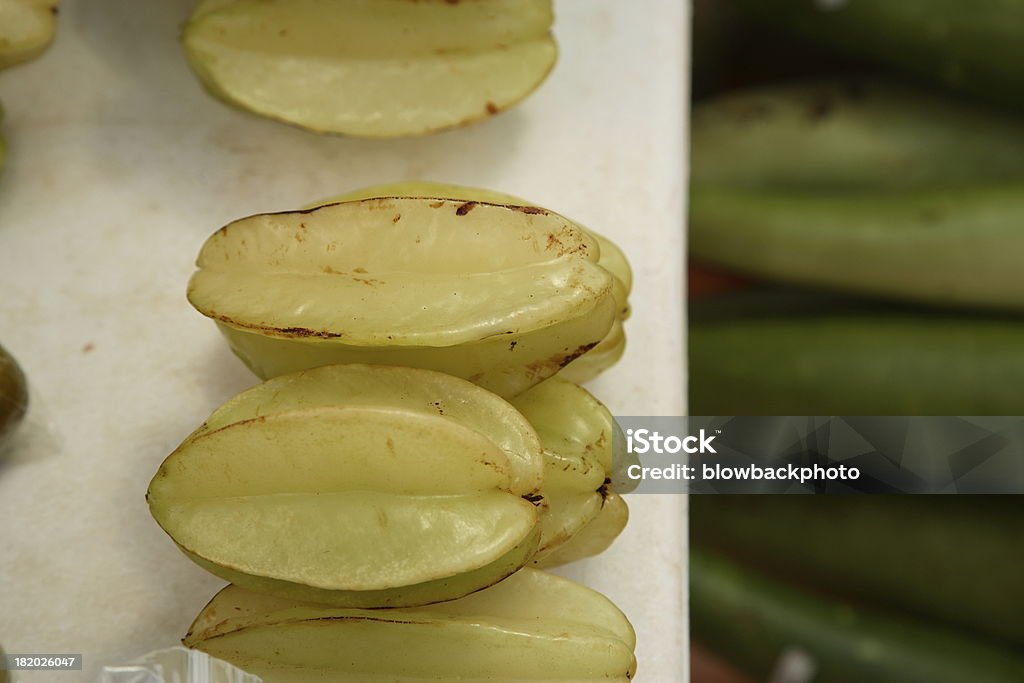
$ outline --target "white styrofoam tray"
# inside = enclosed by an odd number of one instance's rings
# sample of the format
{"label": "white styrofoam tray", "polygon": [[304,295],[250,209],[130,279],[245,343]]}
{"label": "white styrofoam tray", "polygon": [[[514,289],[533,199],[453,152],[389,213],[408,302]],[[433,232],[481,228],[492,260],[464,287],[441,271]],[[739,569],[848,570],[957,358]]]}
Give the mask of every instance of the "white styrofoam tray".
{"label": "white styrofoam tray", "polygon": [[[256,381],[226,348],[212,324],[189,307],[183,293],[199,246],[212,231],[232,219],[262,211],[284,210],[358,186],[402,179],[425,178],[490,187],[526,197],[587,224],[623,245],[637,275],[626,357],[590,388],[621,415],[683,414],[683,245],[685,92],[688,55],[687,3],[664,0],[560,0],[556,7],[561,59],[550,80],[519,108],[476,126],[424,138],[384,141],[322,137],[233,110],[206,96],[189,72],[176,39],[191,0],[67,0],[61,4],[57,41],[38,61],[0,73],[9,159],[0,177],[0,341],[20,359],[33,385],[32,423],[22,448],[0,465],[0,644],[10,653],[84,653],[84,672],[24,674],[23,681],[92,681],[99,667],[177,643],[196,612],[222,584],[185,559],[150,519],[144,500],[146,485],[162,459],[221,402]],[[637,626],[640,682],[685,681],[685,498],[634,495],[630,527],[607,554],[564,570],[614,599]]]}

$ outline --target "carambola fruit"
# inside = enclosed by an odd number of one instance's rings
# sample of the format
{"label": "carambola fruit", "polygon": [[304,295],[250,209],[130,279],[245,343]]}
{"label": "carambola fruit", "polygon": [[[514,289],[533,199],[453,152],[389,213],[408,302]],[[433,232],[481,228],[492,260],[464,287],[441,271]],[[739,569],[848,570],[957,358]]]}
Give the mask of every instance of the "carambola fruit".
{"label": "carambola fruit", "polygon": [[564,561],[604,549],[624,521],[620,504],[607,492],[611,419],[606,410],[583,390],[561,380],[518,397],[516,406],[539,421],[536,430],[516,407],[469,382],[436,372],[402,367],[349,365],[318,368],[272,379],[226,402],[164,462],[150,484],[148,499],[153,517],[191,559],[218,576],[244,587],[290,599],[349,607],[409,606],[454,599],[500,581],[534,559],[557,564],[557,549],[596,523],[596,528]]}
{"label": "carambola fruit", "polygon": [[332,204],[304,211],[258,215],[236,221],[218,231],[204,244],[188,289],[189,300],[201,312],[216,321],[235,353],[261,378],[328,364],[369,363],[429,368],[464,378],[509,398],[551,376],[604,341],[621,318],[628,285],[602,265],[599,240],[568,219],[537,207],[435,198],[379,197]]}
{"label": "carambola fruit", "polygon": [[266,683],[307,683],[311,681],[373,681],[399,683],[438,681],[525,683],[581,683],[585,681],[628,681],[636,669],[634,631],[624,615],[605,597],[572,581],[526,568],[500,584],[452,602],[409,609],[373,610],[339,609],[299,603],[261,595],[231,585],[218,593],[196,618],[183,644],[200,649],[262,677]]}

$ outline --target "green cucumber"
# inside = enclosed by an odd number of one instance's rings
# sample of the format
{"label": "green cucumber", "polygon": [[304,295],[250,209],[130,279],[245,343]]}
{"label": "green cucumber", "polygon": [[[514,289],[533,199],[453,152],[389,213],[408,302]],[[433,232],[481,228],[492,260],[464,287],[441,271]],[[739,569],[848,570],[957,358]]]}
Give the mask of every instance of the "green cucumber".
{"label": "green cucumber", "polygon": [[691,316],[689,330],[690,413],[696,415],[1024,415],[1024,321],[1007,318],[987,318],[907,312],[900,310],[870,312],[856,311],[704,320]]}
{"label": "green cucumber", "polygon": [[1018,683],[1024,679],[1024,658],[1011,651],[959,633],[885,613],[854,608],[844,604],[828,602],[779,582],[768,580],[702,550],[690,550],[690,617],[694,640],[764,681],[782,653],[794,647],[812,656],[817,667],[814,683]]}
{"label": "green cucumber", "polygon": [[695,547],[721,554],[779,580],[799,581],[801,585],[865,605],[907,613],[1024,648],[1024,583],[1019,576],[1024,563],[1024,501],[1014,496],[883,496],[705,495],[690,498],[690,543]]}
{"label": "green cucumber", "polygon": [[735,0],[737,4],[756,18],[797,36],[813,40],[846,53],[895,67],[928,81],[993,102],[1018,106],[1024,103],[1024,93],[1020,86],[1024,79],[1024,4],[1015,0],[834,0]]}
{"label": "green cucumber", "polygon": [[691,179],[695,195],[706,185],[732,188],[813,191],[890,191],[979,185],[1024,177],[1024,128],[1017,119],[895,85],[878,82],[824,81],[750,88],[723,95],[693,107],[691,137]]}
{"label": "green cucumber", "polygon": [[855,87],[838,82],[757,88],[722,97],[694,108],[689,251],[696,259],[769,280],[933,305],[1024,310],[1024,278],[1020,278],[1019,254],[1024,252],[1024,127],[1012,119],[890,85],[872,84]]}
{"label": "green cucumber", "polygon": [[912,192],[822,194],[704,187],[692,189],[690,215],[690,253],[701,261],[771,280],[930,304],[1005,309],[1024,309],[1024,280],[1020,256],[1024,253],[1024,184],[1012,186]]}
{"label": "green cucumber", "polygon": [[742,320],[821,316],[827,314],[859,312],[902,311],[906,308],[876,302],[857,297],[822,290],[770,285],[759,283],[711,293],[688,300],[688,316],[693,324],[701,325]]}

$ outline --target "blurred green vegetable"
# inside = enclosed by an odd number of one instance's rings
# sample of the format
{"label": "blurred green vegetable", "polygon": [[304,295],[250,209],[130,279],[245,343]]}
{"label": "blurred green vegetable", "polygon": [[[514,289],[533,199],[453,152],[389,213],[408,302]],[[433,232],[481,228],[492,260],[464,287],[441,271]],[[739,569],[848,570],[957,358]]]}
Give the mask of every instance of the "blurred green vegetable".
{"label": "blurred green vegetable", "polygon": [[833,83],[758,89],[721,98],[695,108],[693,134],[693,178],[690,221],[690,251],[700,260],[769,279],[931,304],[1024,310],[1024,286],[1018,256],[1024,249],[1024,127],[1005,118],[886,85],[854,87]]}
{"label": "blurred green vegetable", "polygon": [[1024,415],[1024,321],[1007,318],[983,318],[966,315],[937,315],[894,308],[881,309],[830,303],[828,299],[793,302],[772,312],[759,295],[740,295],[716,314],[702,315],[701,307],[691,304],[689,329],[690,413],[699,415]]}
{"label": "blurred green vegetable", "polygon": [[760,577],[714,555],[695,549],[690,554],[691,624],[695,640],[764,681],[783,652],[795,647],[812,656],[817,666],[814,683],[1016,683],[1024,679],[1024,660],[1013,652],[950,630],[939,628],[915,620],[825,601],[786,585]]}
{"label": "blurred green vegetable", "polygon": [[697,105],[692,113],[692,182],[695,194],[707,186],[763,190],[789,190],[807,192],[881,192],[983,185],[1024,179],[1024,128],[1018,119],[889,83],[834,80],[744,88]]}
{"label": "blurred green vegetable", "polygon": [[0,447],[10,436],[21,421],[26,411],[28,400],[27,383],[24,375],[16,360],[0,345]]}
{"label": "blurred green vegetable", "polygon": [[942,305],[1011,310],[1024,310],[1024,279],[1021,275],[1021,256],[1024,252],[1024,184],[1014,186],[890,194],[829,195],[706,188],[692,191],[690,252],[707,262],[771,280],[866,294],[890,299]]}
{"label": "blurred green vegetable", "polygon": [[720,553],[779,580],[787,580],[862,604],[900,611],[1024,647],[1024,585],[1019,574],[1024,562],[1024,501],[1014,496],[838,496],[760,495],[756,496],[695,496],[690,499],[691,543],[699,549]]}
{"label": "blurred green vegetable", "polygon": [[1020,86],[1024,79],[1024,4],[1016,0],[864,0],[840,0],[833,2],[802,0],[735,0],[735,4],[756,18],[794,35],[815,41],[846,53],[895,67],[926,80],[990,101],[1018,105],[1024,104],[1024,93]]}
{"label": "blurred green vegetable", "polygon": [[727,0],[694,0],[692,18],[692,47],[691,94],[694,101],[736,88],[782,80],[842,74],[865,74],[876,70],[873,64],[828,50],[816,43],[793,37],[761,23]]}

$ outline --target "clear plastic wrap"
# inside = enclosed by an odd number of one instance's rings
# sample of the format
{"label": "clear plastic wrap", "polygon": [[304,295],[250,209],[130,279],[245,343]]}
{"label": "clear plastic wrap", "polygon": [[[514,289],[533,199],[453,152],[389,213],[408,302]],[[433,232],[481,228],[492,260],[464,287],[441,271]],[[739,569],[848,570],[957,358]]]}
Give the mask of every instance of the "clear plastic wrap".
{"label": "clear plastic wrap", "polygon": [[126,665],[104,667],[95,683],[262,683],[262,678],[247,673],[228,663],[210,656],[203,652],[178,646],[149,653]]}

